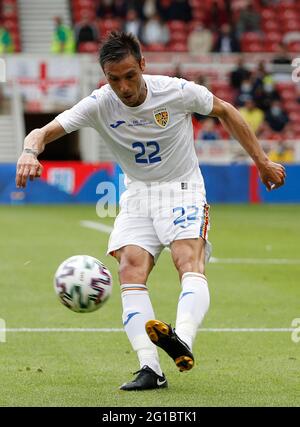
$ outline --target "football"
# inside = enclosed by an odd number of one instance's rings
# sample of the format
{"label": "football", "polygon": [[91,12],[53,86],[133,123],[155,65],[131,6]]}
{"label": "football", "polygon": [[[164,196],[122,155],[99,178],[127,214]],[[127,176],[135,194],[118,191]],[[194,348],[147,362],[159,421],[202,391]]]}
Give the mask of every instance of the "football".
{"label": "football", "polygon": [[61,303],[70,309],[75,312],[85,313],[92,312],[100,308],[108,299],[112,292],[112,277],[110,272],[101,261],[93,257],[86,255],[77,255],[69,258],[62,262],[55,273],[54,280],[54,285],[55,291]]}

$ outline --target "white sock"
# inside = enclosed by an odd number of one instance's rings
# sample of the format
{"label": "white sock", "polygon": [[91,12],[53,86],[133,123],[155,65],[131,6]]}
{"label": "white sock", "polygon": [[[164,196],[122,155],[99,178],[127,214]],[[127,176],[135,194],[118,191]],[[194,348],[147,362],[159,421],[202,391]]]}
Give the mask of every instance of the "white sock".
{"label": "white sock", "polygon": [[208,310],[210,301],[209,292],[206,277],[202,274],[189,272],[182,275],[182,291],[180,295],[177,310],[176,326],[175,329],[177,334],[191,349],[199,326]]}
{"label": "white sock", "polygon": [[137,353],[141,368],[145,365],[147,365],[159,375],[163,375],[160,367],[158,354],[156,346],[151,342],[145,330],[145,323],[149,320],[155,319],[154,313],[146,285],[142,284],[123,284],[121,287],[123,310],[123,326],[130,342],[133,348]]}

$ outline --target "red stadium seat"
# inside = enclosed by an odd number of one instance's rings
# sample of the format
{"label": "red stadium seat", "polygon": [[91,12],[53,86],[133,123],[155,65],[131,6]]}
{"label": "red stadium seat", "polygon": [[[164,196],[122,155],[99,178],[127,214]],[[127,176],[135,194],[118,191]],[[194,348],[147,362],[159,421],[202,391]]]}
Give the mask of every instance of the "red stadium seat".
{"label": "red stadium seat", "polygon": [[80,53],[94,53],[98,52],[99,48],[99,44],[96,42],[82,42],[79,44],[78,51]]}
{"label": "red stadium seat", "polygon": [[243,53],[244,52],[254,53],[257,52],[263,52],[264,50],[264,44],[261,40],[260,42],[254,41],[249,41],[245,40],[247,41],[242,41],[241,45]]}
{"label": "red stadium seat", "polygon": [[115,31],[117,31],[121,29],[121,22],[117,19],[99,19],[98,22],[99,29],[101,36],[105,36],[108,32]]}
{"label": "red stadium seat", "polygon": [[193,19],[200,21],[202,21],[202,23],[205,19],[206,14],[204,10],[198,7],[199,8],[194,8],[193,11]]}
{"label": "red stadium seat", "polygon": [[291,122],[298,123],[300,123],[300,111],[298,112],[291,112],[289,115],[289,119],[290,117]]}
{"label": "red stadium seat", "polygon": [[259,33],[255,32],[246,32],[242,34],[241,39],[242,42],[246,41],[249,42],[260,42],[262,40],[262,36]]}
{"label": "red stadium seat", "polygon": [[294,100],[295,98],[295,89],[293,88],[289,89],[284,89],[280,91],[280,95],[283,100]]}
{"label": "red stadium seat", "polygon": [[213,91],[221,90],[224,91],[228,90],[232,90],[228,82],[220,81],[215,81],[211,83],[211,87]]}
{"label": "red stadium seat", "polygon": [[190,23],[187,24],[188,30],[190,32],[192,31],[200,25],[204,25],[203,24],[201,20],[197,20],[193,19]]}
{"label": "red stadium seat", "polygon": [[166,47],[162,44],[158,44],[158,43],[156,44],[150,44],[143,47],[144,52],[145,51],[154,52],[162,52],[166,51]]}
{"label": "red stadium seat", "polygon": [[294,31],[299,31],[300,25],[300,20],[289,20],[287,21],[282,21],[281,24],[281,29],[283,33]]}
{"label": "red stadium seat", "polygon": [[299,14],[297,9],[292,9],[294,10],[288,9],[284,9],[280,14],[280,18],[286,20],[297,20],[299,18]]}
{"label": "red stadium seat", "polygon": [[300,111],[300,104],[295,101],[295,97],[294,100],[288,100],[287,102],[283,102],[284,108],[289,114],[292,113],[299,113]]}
{"label": "red stadium seat", "polygon": [[187,52],[187,44],[182,42],[170,42],[168,45],[169,50],[176,52]]}
{"label": "red stadium seat", "polygon": [[292,122],[291,125],[292,130],[299,135],[300,133],[300,123],[294,122]]}
{"label": "red stadium seat", "polygon": [[4,21],[4,25],[6,29],[10,32],[19,32],[19,26],[17,21],[13,19],[5,19]]}
{"label": "red stadium seat", "polygon": [[295,89],[295,84],[292,82],[283,81],[281,82],[277,82],[276,85],[277,90],[281,91],[286,89],[292,91],[296,90]]}
{"label": "red stadium seat", "polygon": [[280,30],[280,25],[278,21],[279,20],[264,20],[262,23],[262,30],[265,31],[276,31]]}
{"label": "red stadium seat", "polygon": [[269,8],[271,9],[266,8],[261,11],[261,15],[264,20],[276,19],[276,13],[274,9],[275,8]]}
{"label": "red stadium seat", "polygon": [[277,52],[278,50],[278,42],[277,42],[270,40],[265,40],[264,45],[264,51],[267,52]]}
{"label": "red stadium seat", "polygon": [[190,0],[190,4],[193,8],[197,8],[195,7],[201,8],[202,5],[203,7],[203,0]]}
{"label": "red stadium seat", "polygon": [[278,31],[272,31],[274,30],[265,32],[265,39],[266,41],[270,41],[280,43],[282,40],[282,33]]}
{"label": "red stadium seat", "polygon": [[300,53],[300,41],[293,41],[288,44],[288,51],[291,52]]}
{"label": "red stadium seat", "polygon": [[88,17],[88,19],[92,21],[95,20],[96,16],[96,12],[94,9],[86,8],[81,8],[73,11],[73,17],[75,22],[80,22],[83,18],[84,17]]}
{"label": "red stadium seat", "polygon": [[171,42],[181,42],[186,43],[187,41],[188,34],[186,32],[182,32],[174,31],[175,32],[171,32]]}
{"label": "red stadium seat", "polygon": [[232,103],[234,99],[234,95],[233,94],[232,89],[228,89],[230,90],[216,90],[214,93],[217,97],[228,102]]}
{"label": "red stadium seat", "polygon": [[95,4],[93,0],[72,0],[72,4],[74,11],[75,9],[90,8],[95,8]]}
{"label": "red stadium seat", "polygon": [[168,24],[169,28],[171,32],[176,31],[181,32],[185,32],[187,28],[185,27],[187,27],[185,22],[176,20],[172,20],[174,21],[169,21]]}

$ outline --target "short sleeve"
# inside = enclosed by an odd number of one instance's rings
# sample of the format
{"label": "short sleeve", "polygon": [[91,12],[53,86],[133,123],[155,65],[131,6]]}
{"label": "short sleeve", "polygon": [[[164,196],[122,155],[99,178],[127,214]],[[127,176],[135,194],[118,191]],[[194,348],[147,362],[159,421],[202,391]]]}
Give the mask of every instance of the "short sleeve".
{"label": "short sleeve", "polygon": [[65,111],[58,115],[55,119],[57,120],[67,133],[70,133],[84,127],[96,127],[96,119],[98,108],[97,99],[95,95],[90,95],[79,102],[70,109]]}
{"label": "short sleeve", "polygon": [[181,79],[181,84],[183,100],[186,111],[190,113],[194,112],[199,114],[206,115],[210,114],[213,108],[213,95],[205,86],[199,85],[193,82]]}

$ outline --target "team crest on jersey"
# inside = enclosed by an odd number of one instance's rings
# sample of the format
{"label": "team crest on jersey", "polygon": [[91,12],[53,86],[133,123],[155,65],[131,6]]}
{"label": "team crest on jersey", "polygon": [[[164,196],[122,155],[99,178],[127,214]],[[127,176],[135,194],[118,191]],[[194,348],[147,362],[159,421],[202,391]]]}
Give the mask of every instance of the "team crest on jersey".
{"label": "team crest on jersey", "polygon": [[166,108],[164,107],[163,107],[153,111],[155,121],[157,125],[163,128],[164,128],[168,125],[169,121],[169,114]]}

